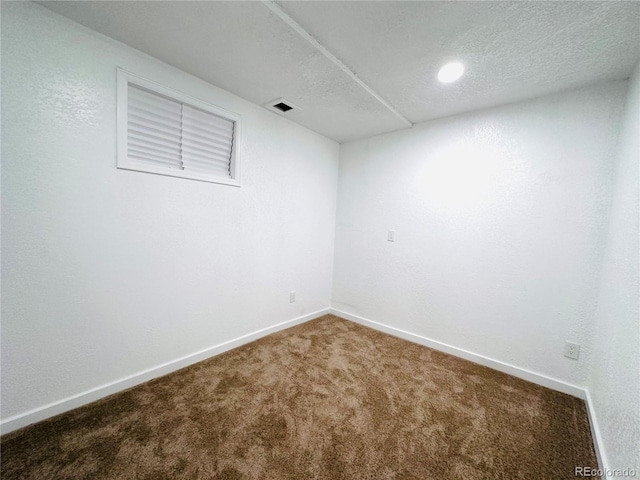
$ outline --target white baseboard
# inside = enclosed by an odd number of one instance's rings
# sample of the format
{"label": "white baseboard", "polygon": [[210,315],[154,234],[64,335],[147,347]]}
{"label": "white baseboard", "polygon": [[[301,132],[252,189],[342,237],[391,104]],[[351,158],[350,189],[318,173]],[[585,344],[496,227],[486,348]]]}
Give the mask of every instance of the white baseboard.
{"label": "white baseboard", "polygon": [[585,401],[599,468],[604,470],[608,469],[608,464],[596,417],[594,406],[588,389],[575,385],[500,361],[412,333],[333,308],[330,313],[337,316],[391,335],[453,355],[514,376],[551,389],[577,397]]}
{"label": "white baseboard", "polygon": [[400,338],[438,350],[494,369],[551,389],[575,396],[585,401],[594,442],[594,446],[600,468],[604,470],[608,469],[608,462],[605,454],[596,416],[590,393],[587,389],[471,352],[434,340],[333,308],[328,308],[265,328],[171,361],[124,378],[92,389],[0,421],[0,431],[4,434],[85,405],[110,395],[175,371],[271,334],[314,319],[329,313]]}
{"label": "white baseboard", "polygon": [[0,431],[4,434],[85,405],[110,395],[175,371],[258,339],[265,336],[317,318],[329,313],[331,309],[327,308],[259,330],[168,362],[107,384],[88,390],[66,398],[5,419],[0,422]]}
{"label": "white baseboard", "polygon": [[589,390],[585,388],[586,396],[585,401],[594,444],[594,448],[596,453],[599,468],[605,472],[609,470],[609,464],[604,450],[604,446],[596,416],[595,409]]}
{"label": "white baseboard", "polygon": [[352,314],[331,308],[331,313],[335,315],[406,340],[432,348],[511,375],[548,388],[586,400],[586,392],[584,388],[525,369],[450,345],[374,321]]}

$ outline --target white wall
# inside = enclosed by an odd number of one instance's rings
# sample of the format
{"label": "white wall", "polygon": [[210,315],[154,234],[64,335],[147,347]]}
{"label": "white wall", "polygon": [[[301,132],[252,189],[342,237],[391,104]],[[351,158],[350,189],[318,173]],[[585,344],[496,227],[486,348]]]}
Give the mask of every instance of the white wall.
{"label": "white wall", "polygon": [[640,256],[639,236],[640,200],[640,64],[632,77],[624,118],[615,170],[613,198],[610,215],[608,236],[596,318],[594,351],[596,356],[590,382],[590,392],[599,423],[605,451],[611,468],[634,468],[640,473]]}
{"label": "white wall", "polygon": [[[341,145],[341,151],[332,307],[339,310],[582,387],[587,383],[589,366],[594,359],[592,330],[601,264],[604,250],[613,161],[627,83],[622,81],[420,124],[414,128]],[[562,356],[566,339],[583,345],[580,361],[575,362]],[[388,229],[396,230],[396,242],[387,242]]]}
{"label": "white wall", "polygon": [[[334,142],[141,53],[80,26],[32,3],[2,2],[2,338],[2,419],[15,416],[254,331],[329,307],[339,149]],[[239,188],[116,169],[116,66],[243,115],[243,186]],[[297,303],[289,304],[289,290],[297,290]]]}
{"label": "white wall", "polygon": [[[590,387],[611,467],[630,466],[638,449],[640,387],[638,301],[638,119],[639,73],[634,75],[617,156],[615,147],[628,83],[619,82],[430,122],[403,131],[342,145],[337,221],[334,216],[338,167],[337,144],[143,54],[86,29],[31,3],[2,3],[2,419],[14,417],[263,328],[329,307],[335,219],[337,223],[333,307],[580,386]],[[115,169],[115,71],[116,65],[243,115],[243,187],[237,188]],[[565,339],[583,344],[582,357],[577,363],[561,356]],[[387,229],[396,229],[396,243],[386,242]],[[297,303],[288,304],[288,291],[297,289]]]}

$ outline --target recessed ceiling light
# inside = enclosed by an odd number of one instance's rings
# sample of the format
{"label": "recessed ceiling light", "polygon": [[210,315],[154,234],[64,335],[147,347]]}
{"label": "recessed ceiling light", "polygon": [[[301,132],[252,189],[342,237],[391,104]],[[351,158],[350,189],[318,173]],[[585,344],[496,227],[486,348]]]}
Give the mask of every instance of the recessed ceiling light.
{"label": "recessed ceiling light", "polygon": [[463,75],[464,71],[464,67],[461,63],[457,62],[446,63],[439,71],[438,74],[438,78],[440,82],[445,83],[449,83],[453,82],[457,80]]}

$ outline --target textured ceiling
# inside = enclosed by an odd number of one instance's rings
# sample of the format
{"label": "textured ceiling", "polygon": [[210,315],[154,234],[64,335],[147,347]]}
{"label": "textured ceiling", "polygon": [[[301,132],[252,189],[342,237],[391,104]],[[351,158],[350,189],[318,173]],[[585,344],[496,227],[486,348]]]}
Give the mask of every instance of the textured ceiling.
{"label": "textured ceiling", "polygon": [[[287,2],[284,8],[324,45],[353,69],[375,90],[381,94],[413,122],[417,122],[488,106],[515,101],[599,81],[628,78],[640,55],[640,2],[428,2]],[[461,60],[466,66],[467,74],[458,84],[442,85],[435,80],[439,67],[449,59]]]}
{"label": "textured ceiling", "polygon": [[[413,123],[484,107],[506,103],[592,83],[628,77],[640,56],[640,2],[279,2],[99,2],[41,2],[46,7],[260,105],[283,96],[303,109],[285,115],[290,119],[340,142],[400,129]],[[440,65],[451,58],[464,62],[468,73],[456,84],[440,85],[435,78]]]}

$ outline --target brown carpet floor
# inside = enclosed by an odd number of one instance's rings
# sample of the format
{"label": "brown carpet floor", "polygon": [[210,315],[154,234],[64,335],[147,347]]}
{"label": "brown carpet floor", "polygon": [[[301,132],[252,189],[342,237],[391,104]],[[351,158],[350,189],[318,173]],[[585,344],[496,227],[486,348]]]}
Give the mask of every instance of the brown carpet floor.
{"label": "brown carpet floor", "polygon": [[76,410],[11,433],[1,438],[1,473],[3,479],[301,479],[403,479],[551,479],[574,479],[574,466],[597,468],[584,401],[391,336],[330,315],[270,336]]}

